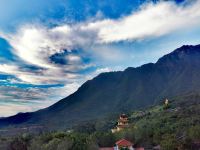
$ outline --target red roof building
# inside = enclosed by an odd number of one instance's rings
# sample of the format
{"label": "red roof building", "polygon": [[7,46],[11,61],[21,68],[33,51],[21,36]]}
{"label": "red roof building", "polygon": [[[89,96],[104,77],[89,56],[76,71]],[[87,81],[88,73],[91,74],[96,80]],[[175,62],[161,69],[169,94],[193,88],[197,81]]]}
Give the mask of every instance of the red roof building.
{"label": "red roof building", "polygon": [[120,140],[115,143],[115,144],[120,147],[129,147],[134,145],[134,144],[127,140],[123,139]]}
{"label": "red roof building", "polygon": [[125,139],[122,139],[116,142],[114,147],[109,147],[111,148],[107,147],[98,149],[101,150],[120,150],[122,148],[128,148],[130,150],[144,150],[144,148],[140,147],[133,148],[134,144],[131,142]]}
{"label": "red roof building", "polygon": [[130,150],[134,150],[133,147],[134,144],[131,142],[125,139],[122,139],[118,141],[114,144],[116,144],[115,149],[116,150],[120,150],[122,148],[128,148]]}

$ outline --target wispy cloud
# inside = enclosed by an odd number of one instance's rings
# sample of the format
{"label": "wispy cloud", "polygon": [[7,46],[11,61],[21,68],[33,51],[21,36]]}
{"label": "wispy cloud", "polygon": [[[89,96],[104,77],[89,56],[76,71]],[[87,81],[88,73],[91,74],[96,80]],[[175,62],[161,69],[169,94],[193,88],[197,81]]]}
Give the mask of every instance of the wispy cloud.
{"label": "wispy cloud", "polygon": [[41,84],[53,84],[70,83],[70,81],[72,81],[80,77],[78,74],[68,72],[64,72],[64,70],[60,68],[48,69],[40,69],[36,70],[36,71],[25,68],[22,68],[16,65],[4,64],[0,65],[0,72],[13,75],[20,80],[25,83],[36,84],[40,85]]}
{"label": "wispy cloud", "polygon": [[29,112],[44,108],[49,106],[56,102],[62,98],[76,91],[79,86],[79,83],[74,82],[74,83],[67,84],[66,86],[62,87],[40,88],[21,88],[14,86],[0,86],[0,108],[1,110],[0,117],[14,115],[18,113],[19,112]]}

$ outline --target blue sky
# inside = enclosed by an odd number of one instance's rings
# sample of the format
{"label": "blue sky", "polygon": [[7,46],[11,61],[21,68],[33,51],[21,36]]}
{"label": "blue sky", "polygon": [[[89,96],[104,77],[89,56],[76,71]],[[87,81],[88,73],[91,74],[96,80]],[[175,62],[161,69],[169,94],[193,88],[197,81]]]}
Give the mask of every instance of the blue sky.
{"label": "blue sky", "polygon": [[183,45],[191,44],[195,45],[200,43],[200,0],[179,0],[175,1],[141,0],[83,0],[50,0],[46,1],[36,0],[1,0],[0,5],[0,110],[1,108],[0,116],[7,116],[15,114],[19,112],[34,111],[48,106],[77,90],[78,87],[87,80],[92,78],[102,72],[122,70],[128,67],[136,67],[149,62],[156,62],[158,58]]}

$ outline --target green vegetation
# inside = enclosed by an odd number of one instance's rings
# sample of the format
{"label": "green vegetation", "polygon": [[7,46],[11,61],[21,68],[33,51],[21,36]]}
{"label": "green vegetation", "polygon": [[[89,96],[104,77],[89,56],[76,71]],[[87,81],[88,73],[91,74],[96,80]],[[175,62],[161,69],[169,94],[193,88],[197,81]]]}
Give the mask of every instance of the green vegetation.
{"label": "green vegetation", "polygon": [[32,135],[24,134],[21,136],[13,138],[1,138],[0,141],[1,149],[16,150],[85,150],[98,150],[99,147],[109,147],[114,145],[116,141],[122,138],[132,141],[138,145],[151,149],[155,146],[160,145],[163,150],[196,150],[193,146],[195,141],[200,141],[200,101],[199,103],[200,95],[190,95],[175,97],[170,103],[170,107],[166,108],[162,104],[148,108],[148,109],[131,112],[129,112],[130,127],[127,129],[113,134],[110,130],[115,124],[117,117],[115,116],[111,116],[107,118],[99,120],[92,120],[75,126],[70,130],[62,131],[57,131]]}

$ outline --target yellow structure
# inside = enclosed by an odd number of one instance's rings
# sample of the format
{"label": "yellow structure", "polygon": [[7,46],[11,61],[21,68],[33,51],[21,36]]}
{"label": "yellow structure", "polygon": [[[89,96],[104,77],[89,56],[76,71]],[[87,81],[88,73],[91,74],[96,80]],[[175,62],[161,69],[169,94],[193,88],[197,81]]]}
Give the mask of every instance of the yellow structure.
{"label": "yellow structure", "polygon": [[165,101],[165,105],[167,106],[169,104],[169,100],[167,98]]}

